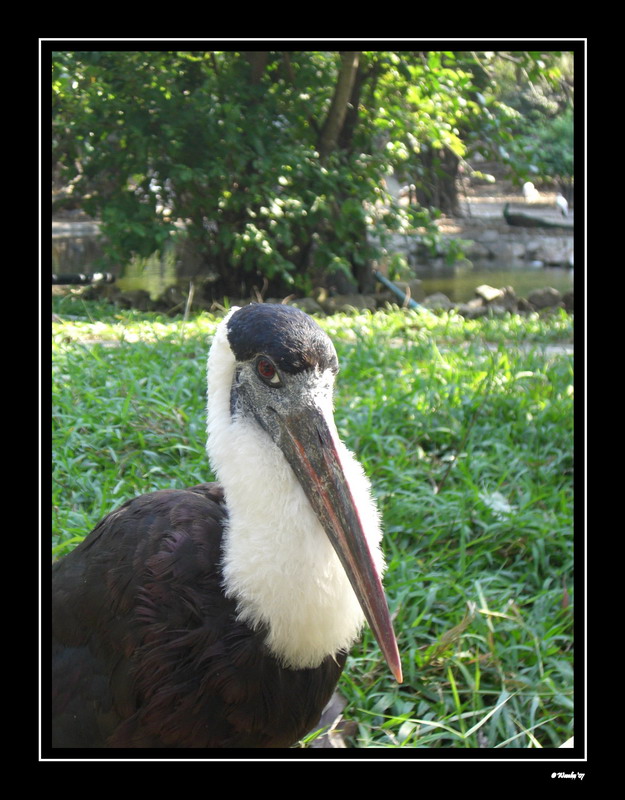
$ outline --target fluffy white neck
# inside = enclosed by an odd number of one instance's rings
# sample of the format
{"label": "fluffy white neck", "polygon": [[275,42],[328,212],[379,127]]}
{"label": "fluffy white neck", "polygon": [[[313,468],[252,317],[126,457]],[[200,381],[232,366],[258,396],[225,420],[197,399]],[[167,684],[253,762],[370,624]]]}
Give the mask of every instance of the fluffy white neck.
{"label": "fluffy white neck", "polygon": [[[324,658],[352,645],[364,622],[364,616],[341,564],[286,459],[271,439],[253,420],[231,418],[230,397],[235,361],[227,340],[224,322],[217,331],[208,362],[208,456],[224,490],[229,513],[223,548],[223,571],[226,594],[237,599],[239,618],[254,627],[264,623],[268,629],[267,646],[287,667],[300,668],[317,666]],[[362,469],[343,444],[336,442],[345,473],[353,493],[378,570],[382,574],[383,562],[379,547],[381,535],[377,511]]]}

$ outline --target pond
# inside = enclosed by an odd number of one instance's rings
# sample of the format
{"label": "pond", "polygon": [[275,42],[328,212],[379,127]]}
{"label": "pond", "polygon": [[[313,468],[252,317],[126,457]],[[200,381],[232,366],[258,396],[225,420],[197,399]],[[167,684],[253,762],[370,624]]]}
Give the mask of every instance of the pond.
{"label": "pond", "polygon": [[[518,296],[525,297],[534,289],[550,286],[563,293],[573,288],[574,270],[570,268],[533,265],[524,260],[510,260],[505,262],[484,259],[474,262],[462,262],[451,266],[436,262],[425,263],[415,267],[416,277],[422,280],[425,296],[441,291],[454,303],[466,302],[475,296],[475,288],[483,283],[499,288],[510,285]],[[69,222],[57,223],[53,224],[52,257],[54,273],[92,273],[100,270],[96,264],[101,255],[101,250],[97,226],[92,223]],[[162,257],[137,260],[116,271],[118,286],[124,290],[144,289],[155,299],[168,287],[175,284],[184,275],[179,259],[174,252],[168,252]]]}
{"label": "pond", "polygon": [[415,266],[416,277],[422,280],[425,296],[438,292],[445,293],[453,303],[467,302],[475,297],[475,288],[483,284],[487,284],[497,288],[511,286],[518,297],[526,297],[534,289],[552,287],[563,293],[573,289],[574,281],[574,270],[570,268],[533,265],[524,260],[509,260],[505,262],[487,259],[479,259],[470,264],[465,262],[451,266],[434,263]]}

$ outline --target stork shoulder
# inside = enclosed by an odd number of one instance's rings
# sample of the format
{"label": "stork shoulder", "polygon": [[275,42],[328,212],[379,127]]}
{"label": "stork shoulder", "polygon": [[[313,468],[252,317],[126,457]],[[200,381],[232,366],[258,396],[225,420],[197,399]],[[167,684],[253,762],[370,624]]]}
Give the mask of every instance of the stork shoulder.
{"label": "stork shoulder", "polygon": [[[53,566],[52,619],[54,692],[51,711],[57,723],[54,747],[104,746],[125,719],[134,718],[141,704],[141,668],[154,647],[166,648],[183,632],[203,623],[203,589],[213,586],[212,597],[221,597],[220,546],[225,509],[221,489],[217,484],[204,484],[185,490],[162,490],[134,498],[104,517],[80,545]],[[166,658],[160,664],[162,674],[152,677],[152,692],[169,681],[176,669]],[[98,703],[83,704],[83,697],[98,697]]]}

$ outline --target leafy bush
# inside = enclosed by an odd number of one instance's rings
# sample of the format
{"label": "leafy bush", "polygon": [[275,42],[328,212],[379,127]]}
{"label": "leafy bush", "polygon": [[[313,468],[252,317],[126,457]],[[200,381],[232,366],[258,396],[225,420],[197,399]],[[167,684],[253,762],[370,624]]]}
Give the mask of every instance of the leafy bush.
{"label": "leafy bush", "polygon": [[[197,275],[216,276],[215,294],[237,296],[265,283],[277,291],[308,288],[337,272],[346,274],[362,289],[372,285],[370,261],[381,253],[387,237],[396,230],[429,240],[439,235],[433,218],[444,201],[453,207],[456,169],[469,141],[486,140],[492,145],[510,140],[506,107],[485,89],[486,97],[479,93],[473,75],[480,71],[476,54],[445,52],[369,52],[67,51],[52,54],[53,151],[57,204],[76,204],[101,220],[108,264],[127,264],[134,254],[144,258],[184,240],[184,257]],[[394,173],[416,182],[423,207],[399,205],[384,191],[384,177]]]}
{"label": "leafy bush", "polygon": [[523,150],[530,158],[538,174],[544,179],[558,180],[563,183],[571,183],[574,175],[574,136],[573,111],[569,108],[559,115],[550,119],[540,117],[531,121],[520,143]]}

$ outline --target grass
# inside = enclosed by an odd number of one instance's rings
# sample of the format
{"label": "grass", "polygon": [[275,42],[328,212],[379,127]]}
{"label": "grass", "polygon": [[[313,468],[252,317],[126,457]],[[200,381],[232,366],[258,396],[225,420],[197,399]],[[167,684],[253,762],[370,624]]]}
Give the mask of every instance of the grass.
{"label": "grass", "polygon": [[[351,744],[359,748],[555,748],[573,734],[573,371],[572,356],[555,352],[545,345],[572,341],[572,318],[563,313],[466,321],[454,314],[437,316],[390,309],[387,313],[342,315],[319,320],[335,342],[341,363],[336,400],[338,429],[370,474],[383,515],[388,568],[384,582],[399,638],[405,681],[396,686],[368,629],[353,650],[339,688],[348,701],[345,717],[358,725]],[[205,359],[216,318],[204,313],[183,321],[67,298],[55,300],[53,379],[53,552],[60,557],[75,545],[103,515],[135,494],[213,479],[204,454]]]}

